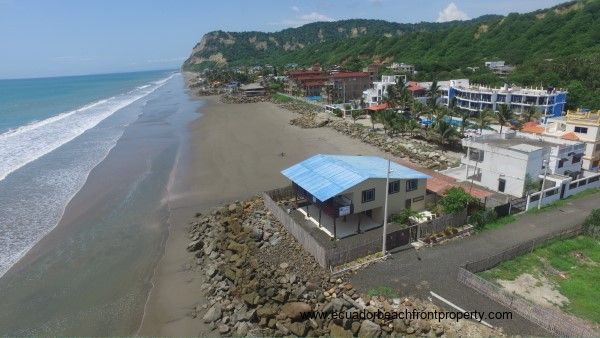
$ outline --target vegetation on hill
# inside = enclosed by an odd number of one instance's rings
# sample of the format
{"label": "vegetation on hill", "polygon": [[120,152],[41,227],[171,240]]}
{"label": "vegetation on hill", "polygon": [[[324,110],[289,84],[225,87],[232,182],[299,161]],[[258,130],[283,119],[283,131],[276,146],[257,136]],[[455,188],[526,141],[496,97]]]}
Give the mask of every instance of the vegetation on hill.
{"label": "vegetation on hill", "polygon": [[[461,77],[466,77],[481,84],[498,85],[506,82],[530,86],[553,86],[566,88],[570,91],[569,106],[574,107],[582,105],[594,109],[600,108],[600,0],[577,0],[548,9],[522,14],[511,14],[504,16],[489,15],[466,21],[443,23],[400,24],[378,20],[346,20],[335,22],[320,22],[272,33],[256,32],[229,32],[217,31],[206,34],[195,47],[190,57],[184,64],[184,69],[195,70],[218,66],[245,66],[270,64],[280,68],[290,63],[307,66],[318,62],[323,65],[341,64],[356,69],[372,62],[402,62],[415,64],[419,72],[417,79],[428,80],[435,78],[439,80]],[[484,61],[500,59],[517,66],[516,71],[505,80],[482,68]],[[466,67],[481,67],[474,72]]]}

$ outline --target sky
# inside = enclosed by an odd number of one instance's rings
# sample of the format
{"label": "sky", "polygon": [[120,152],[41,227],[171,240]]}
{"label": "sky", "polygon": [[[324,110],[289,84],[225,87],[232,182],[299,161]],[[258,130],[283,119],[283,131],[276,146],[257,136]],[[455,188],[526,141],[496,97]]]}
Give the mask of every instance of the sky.
{"label": "sky", "polygon": [[511,12],[526,12],[559,4],[562,0],[303,0],[221,0],[217,1],[191,0],[0,0],[0,79],[104,73],[178,68],[204,33],[215,30],[238,31],[275,31],[316,21],[329,21],[353,18],[381,19],[394,22],[409,23],[428,21],[464,20],[486,14],[507,14]]}

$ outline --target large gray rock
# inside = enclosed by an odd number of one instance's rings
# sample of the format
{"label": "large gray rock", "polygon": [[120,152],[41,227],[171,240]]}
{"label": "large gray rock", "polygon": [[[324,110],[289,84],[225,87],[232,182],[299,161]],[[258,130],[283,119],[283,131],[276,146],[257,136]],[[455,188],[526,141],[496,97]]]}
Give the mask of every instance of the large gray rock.
{"label": "large gray rock", "polygon": [[376,337],[380,336],[381,332],[381,329],[379,325],[369,320],[364,320],[361,324],[358,335],[361,337]]}
{"label": "large gray rock", "polygon": [[307,334],[308,328],[307,322],[293,322],[287,325],[290,332],[295,335],[301,337],[305,336]]}
{"label": "large gray rock", "polygon": [[188,244],[187,249],[188,251],[193,252],[202,249],[204,245],[203,241],[198,239],[199,240],[192,241],[192,242]]}
{"label": "large gray rock", "polygon": [[307,313],[311,311],[311,307],[309,304],[302,302],[291,302],[284,304],[281,308],[280,313],[286,317],[291,319],[296,320],[300,319],[303,313]]}
{"label": "large gray rock", "polygon": [[210,308],[203,317],[203,322],[208,323],[214,322],[221,318],[222,314],[222,310],[221,306],[218,302]]}

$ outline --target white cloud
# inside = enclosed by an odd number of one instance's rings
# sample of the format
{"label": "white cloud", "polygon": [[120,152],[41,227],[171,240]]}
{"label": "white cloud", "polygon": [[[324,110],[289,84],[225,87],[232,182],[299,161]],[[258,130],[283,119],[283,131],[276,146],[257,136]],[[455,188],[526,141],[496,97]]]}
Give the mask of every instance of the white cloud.
{"label": "white cloud", "polygon": [[464,12],[459,9],[454,2],[451,2],[447,7],[440,12],[439,13],[437,22],[443,22],[459,20],[465,20],[469,19],[468,15]]}
{"label": "white cloud", "polygon": [[296,6],[292,6],[291,9],[295,12],[299,12],[300,11],[299,7]]}
{"label": "white cloud", "polygon": [[311,12],[311,13],[299,15],[294,18],[282,20],[283,21],[271,23],[274,25],[277,25],[289,27],[297,27],[314,22],[334,21],[334,19],[324,14],[316,12]]}

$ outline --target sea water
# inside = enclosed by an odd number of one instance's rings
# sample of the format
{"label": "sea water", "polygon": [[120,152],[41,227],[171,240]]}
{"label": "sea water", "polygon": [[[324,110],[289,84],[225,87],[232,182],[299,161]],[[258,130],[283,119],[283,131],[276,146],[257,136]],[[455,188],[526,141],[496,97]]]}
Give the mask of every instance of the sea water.
{"label": "sea water", "polygon": [[196,117],[197,102],[192,102],[185,92],[182,76],[173,72],[150,72],[23,80],[0,80],[0,300],[0,335],[84,335],[133,334],[140,317],[154,266],[160,256],[167,230],[168,208],[165,202],[169,181],[177,162],[187,124]]}

